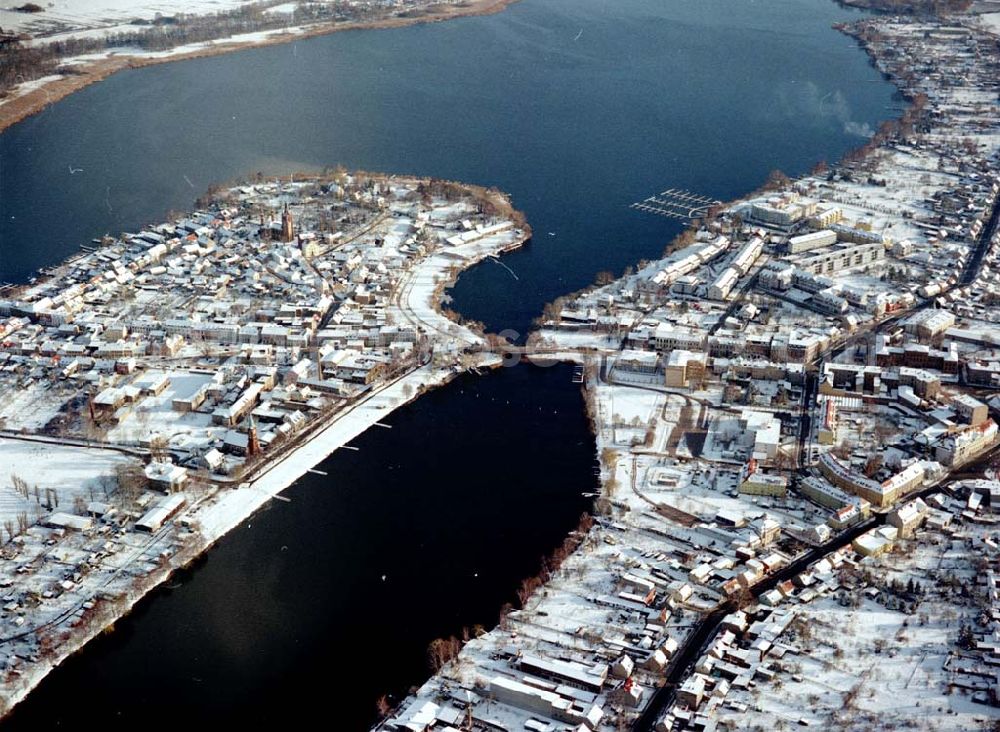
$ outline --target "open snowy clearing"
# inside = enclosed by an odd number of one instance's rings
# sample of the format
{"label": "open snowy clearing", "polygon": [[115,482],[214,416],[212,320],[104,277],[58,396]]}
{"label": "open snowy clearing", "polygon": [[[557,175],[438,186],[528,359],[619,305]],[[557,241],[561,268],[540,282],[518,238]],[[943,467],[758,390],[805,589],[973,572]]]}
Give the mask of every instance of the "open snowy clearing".
{"label": "open snowy clearing", "polygon": [[135,20],[153,20],[158,16],[173,16],[179,14],[206,14],[224,11],[250,4],[249,0],[183,0],[179,2],[118,0],[54,0],[44,3],[37,3],[44,8],[42,12],[32,13],[13,10],[13,4],[0,10],[0,25],[4,30],[40,36],[60,33],[67,37],[72,35],[71,31],[83,31],[91,29],[109,30],[116,25],[126,25]]}
{"label": "open snowy clearing", "polygon": [[[82,497],[85,501],[100,500],[106,497],[106,487],[113,476],[116,466],[129,461],[127,456],[113,450],[66,446],[4,438],[0,438],[0,522],[15,521],[18,514],[23,513],[32,518],[45,511],[33,494],[36,485],[44,502],[46,489],[56,491],[58,505],[70,510],[76,497]],[[31,489],[27,498],[15,491],[12,477],[16,475],[28,483]]]}

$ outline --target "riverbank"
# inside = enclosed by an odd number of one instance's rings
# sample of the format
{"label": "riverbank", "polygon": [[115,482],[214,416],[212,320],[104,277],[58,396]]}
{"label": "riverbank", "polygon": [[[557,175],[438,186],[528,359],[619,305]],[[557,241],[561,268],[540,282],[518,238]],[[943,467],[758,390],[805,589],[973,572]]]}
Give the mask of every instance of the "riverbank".
{"label": "riverbank", "polygon": [[[42,658],[14,680],[6,682],[0,710],[0,718],[7,715],[52,671],[102,633],[113,632],[115,623],[131,613],[138,603],[169,581],[174,573],[187,567],[207,552],[227,534],[248,521],[271,501],[276,499],[314,466],[396,410],[414,401],[428,391],[445,385],[463,372],[459,370],[425,366],[382,388],[351,409],[347,414],[339,416],[317,434],[286,455],[260,469],[260,476],[248,483],[219,490],[184,518],[199,528],[192,541],[139,584],[89,615],[89,622],[77,626],[55,652]],[[483,357],[478,365],[484,369],[500,365],[499,357]]]}
{"label": "riverbank", "polygon": [[71,94],[121,71],[183,60],[213,56],[251,48],[284,44],[313,37],[353,30],[389,29],[429,23],[442,22],[463,17],[483,16],[498,13],[519,0],[470,0],[463,5],[435,6],[420,14],[409,17],[393,17],[372,21],[336,23],[265,31],[184,46],[166,51],[132,54],[109,51],[105,54],[89,54],[78,59],[63,59],[71,73],[51,75],[19,85],[0,101],[0,132],[26,118],[42,111],[49,105]]}

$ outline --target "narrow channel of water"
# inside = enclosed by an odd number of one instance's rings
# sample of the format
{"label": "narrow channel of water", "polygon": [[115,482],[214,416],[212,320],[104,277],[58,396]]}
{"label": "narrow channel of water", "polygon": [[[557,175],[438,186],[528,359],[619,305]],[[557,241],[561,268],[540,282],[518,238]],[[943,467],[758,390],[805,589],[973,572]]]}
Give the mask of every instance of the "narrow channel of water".
{"label": "narrow channel of water", "polygon": [[307,475],[286,493],[291,503],[275,502],[220,542],[198,565],[140,605],[138,611],[54,672],[2,727],[36,731],[91,723],[101,730],[234,724],[284,724],[298,729],[309,718],[325,719],[332,730],[361,730],[372,720],[381,693],[399,694],[428,675],[424,652],[431,638],[461,633],[462,626],[495,625],[499,608],[514,597],[519,580],[538,571],[540,558],[552,550],[591,503],[581,494],[595,490],[595,454],[579,391],[569,366],[541,367],[504,368],[481,377],[465,376],[385,418],[392,429],[373,428],[353,442],[361,451],[339,451],[317,467],[329,476]]}

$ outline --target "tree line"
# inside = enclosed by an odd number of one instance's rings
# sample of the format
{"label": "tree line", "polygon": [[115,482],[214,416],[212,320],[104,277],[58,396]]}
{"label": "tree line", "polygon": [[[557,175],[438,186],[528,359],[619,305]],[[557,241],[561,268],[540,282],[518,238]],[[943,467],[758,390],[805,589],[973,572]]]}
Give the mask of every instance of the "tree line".
{"label": "tree line", "polygon": [[95,38],[67,38],[36,46],[26,46],[20,38],[5,35],[6,43],[0,47],[0,96],[18,84],[55,73],[75,74],[73,67],[59,67],[61,60],[73,56],[123,48],[140,49],[146,51],[162,51],[184,45],[220,39],[236,35],[323,22],[364,22],[387,16],[392,10],[376,3],[355,4],[346,0],[298,5],[291,13],[267,12],[270,7],[280,4],[281,0],[268,0],[210,14],[201,15],[177,14],[173,16],[158,15],[153,21],[133,20],[134,28]]}

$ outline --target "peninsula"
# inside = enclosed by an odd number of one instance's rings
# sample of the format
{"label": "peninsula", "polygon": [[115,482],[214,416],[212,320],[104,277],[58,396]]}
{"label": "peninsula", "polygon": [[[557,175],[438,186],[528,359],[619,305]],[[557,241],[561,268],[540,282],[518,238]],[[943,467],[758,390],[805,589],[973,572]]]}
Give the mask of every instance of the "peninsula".
{"label": "peninsula", "polygon": [[298,176],[282,182],[261,179],[215,190],[185,217],[95,243],[33,284],[0,292],[0,461],[10,472],[0,477],[0,528],[3,532],[0,629],[1,709],[5,714],[56,665],[122,616],[143,596],[204,551],[319,462],[404,403],[470,369],[498,367],[502,362],[481,335],[445,317],[440,309],[443,290],[465,267],[522,245],[531,231],[500,192],[455,183],[340,171],[327,176]]}

